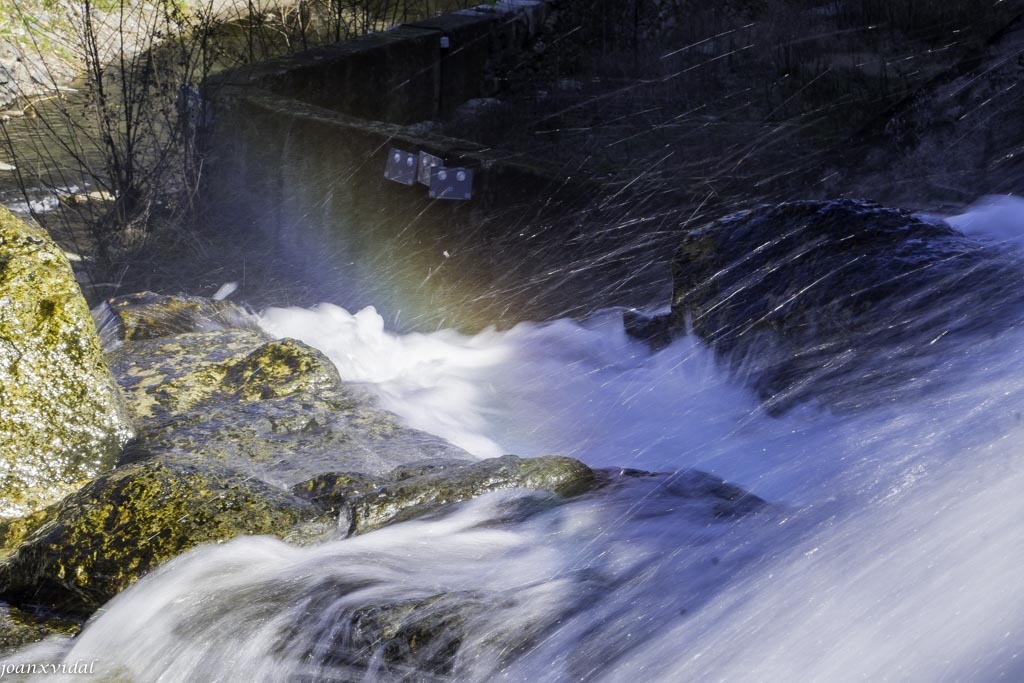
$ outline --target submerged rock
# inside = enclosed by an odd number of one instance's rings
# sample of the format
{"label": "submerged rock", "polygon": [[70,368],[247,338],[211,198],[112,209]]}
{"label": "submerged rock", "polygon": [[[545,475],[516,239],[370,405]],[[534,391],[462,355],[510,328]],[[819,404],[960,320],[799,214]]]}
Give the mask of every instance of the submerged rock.
{"label": "submerged rock", "polygon": [[518,488],[549,492],[568,497],[585,493],[595,485],[594,473],[586,465],[572,458],[557,456],[523,459],[511,455],[470,464],[458,463],[397,468],[385,480],[375,480],[356,474],[330,473],[296,485],[292,491],[339,515],[341,525],[350,534],[360,534],[394,523],[422,516],[450,504],[464,501],[491,491]]}
{"label": "submerged rock", "polygon": [[1013,324],[1021,316],[1020,266],[1009,257],[969,239],[939,221],[929,222],[909,213],[861,201],[794,202],[736,213],[689,233],[677,251],[673,266],[674,289],[671,326],[676,335],[691,329],[733,365],[733,369],[748,374],[770,410],[780,410],[812,396],[837,409],[860,405],[875,387],[895,388],[927,369],[942,350],[973,333],[986,334]]}
{"label": "submerged rock", "polygon": [[[502,496],[474,526],[514,533],[517,528],[550,529],[552,533],[533,538],[538,547],[549,543],[577,559],[563,572],[535,582],[517,582],[515,560],[507,556],[510,584],[497,580],[445,592],[423,592],[415,565],[394,567],[394,556],[384,554],[385,577],[399,574],[387,592],[360,574],[348,572],[339,557],[323,575],[290,585],[278,599],[282,647],[302,665],[301,681],[340,678],[398,679],[409,672],[454,679],[487,679],[479,673],[490,670],[492,678],[519,655],[535,647],[577,613],[595,609],[625,583],[651,581],[650,565],[633,557],[627,547],[634,547],[638,556],[645,552],[645,528],[661,542],[672,537],[679,564],[706,562],[727,576],[742,567],[742,561],[721,562],[711,541],[721,532],[711,529],[716,524],[731,525],[771,507],[762,499],[714,476],[696,470],[662,473],[623,469],[587,471],[566,490],[569,497],[530,494]],[[478,471],[511,471],[530,462],[513,457],[484,461]],[[567,458],[547,459],[552,470],[583,474],[585,468]],[[472,480],[471,467],[446,467],[436,474]],[[303,485],[322,504],[330,486]],[[367,483],[339,476],[338,485],[361,490]],[[610,555],[608,563],[586,559],[588,546],[595,558]],[[474,657],[483,654],[483,662],[467,660],[467,642]],[[628,638],[602,648],[630,647]],[[503,624],[499,615],[514,615],[519,621]],[[358,492],[357,499],[372,500],[374,493]],[[664,597],[671,603],[685,602],[675,594]],[[527,619],[517,606],[531,604]],[[487,558],[492,549],[480,548],[480,555]],[[439,581],[427,578],[426,586],[436,586]]]}
{"label": "submerged rock", "polygon": [[16,517],[44,507],[111,467],[118,453],[132,435],[129,417],[102,353],[94,323],[65,255],[41,228],[22,222],[0,207],[0,517]]}
{"label": "submerged rock", "polygon": [[646,343],[654,351],[658,351],[668,346],[672,342],[671,315],[658,315],[650,316],[631,309],[623,312],[623,323],[625,331],[630,337]]}
{"label": "submerged rock", "polygon": [[634,512],[646,516],[656,516],[676,511],[681,502],[691,506],[700,514],[716,520],[743,516],[761,511],[768,507],[768,502],[749,491],[711,474],[696,469],[685,469],[670,473],[628,469],[604,469],[597,473],[602,485],[621,486],[633,480],[645,480],[653,490],[635,506]]}
{"label": "submerged rock", "polygon": [[[366,670],[370,662],[379,661],[381,670],[388,679],[399,676],[399,672],[413,670],[431,676],[444,677],[452,674],[457,653],[466,635],[468,623],[488,610],[487,596],[469,590],[358,608],[343,617],[350,622],[345,629],[335,629],[306,654],[310,659],[319,656],[318,667],[325,671]],[[338,630],[345,634],[339,638]]]}
{"label": "submerged rock", "polygon": [[0,595],[11,604],[45,608],[67,614],[89,614],[155,566],[199,544],[226,540],[243,534],[285,535],[292,527],[320,516],[319,510],[306,501],[238,472],[216,466],[151,462],[126,466],[101,476],[36,518],[37,526],[25,538],[16,552],[0,562]]}

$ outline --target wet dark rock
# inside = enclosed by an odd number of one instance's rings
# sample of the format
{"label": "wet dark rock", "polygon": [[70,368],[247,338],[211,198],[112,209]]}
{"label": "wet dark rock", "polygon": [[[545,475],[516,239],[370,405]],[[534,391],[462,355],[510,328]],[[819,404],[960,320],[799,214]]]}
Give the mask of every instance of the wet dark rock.
{"label": "wet dark rock", "polygon": [[671,315],[648,316],[635,310],[626,310],[623,314],[623,322],[626,333],[631,337],[647,344],[655,352],[667,347],[672,341]]}
{"label": "wet dark rock", "polygon": [[674,472],[654,472],[625,468],[605,468],[594,472],[598,486],[611,489],[630,485],[638,480],[642,481],[650,490],[631,507],[630,515],[648,518],[674,514],[682,507],[692,508],[693,513],[702,518],[717,520],[734,518],[756,513],[769,508],[769,503],[749,491],[711,474],[695,469],[687,469]]}
{"label": "wet dark rock", "polygon": [[689,233],[678,248],[673,265],[674,288],[671,326],[676,335],[690,328],[731,364],[734,370],[747,374],[769,409],[780,412],[800,400],[814,397],[835,408],[859,406],[871,387],[897,387],[928,368],[941,351],[974,335],[992,333],[1021,319],[1020,267],[1011,258],[969,239],[940,221],[928,221],[904,211],[855,200],[789,202],[733,214]]}
{"label": "wet dark rock", "polygon": [[333,634],[323,634],[340,642],[320,641],[321,666],[328,671],[365,669],[369,661],[380,660],[382,675],[397,676],[400,672],[412,670],[440,677],[452,674],[456,654],[466,635],[466,621],[488,610],[485,596],[464,591],[359,608],[349,614],[350,628],[345,630],[345,641]]}
{"label": "wet dark rock", "polygon": [[294,485],[291,489],[294,494],[308,500],[329,512],[338,514],[350,500],[354,500],[387,484],[389,480],[384,477],[373,477],[355,472],[347,473],[332,472],[319,475],[311,479]]}
{"label": "wet dark rock", "polygon": [[37,615],[0,602],[0,656],[10,653],[18,648],[41,640],[52,635],[62,635],[69,636],[77,634],[82,626],[80,621],[45,615]]}
{"label": "wet dark rock", "polygon": [[89,614],[155,566],[201,543],[222,541],[244,534],[271,534],[282,536],[298,524],[314,520],[322,514],[311,503],[239,472],[211,465],[148,462],[124,467],[99,477],[36,518],[36,525],[13,554],[0,562],[0,597],[17,606],[55,610],[67,614]]}
{"label": "wet dark rock", "polygon": [[387,478],[375,480],[359,475],[331,473],[294,486],[292,491],[339,515],[340,522],[350,534],[360,534],[394,523],[422,516],[450,504],[464,501],[491,491],[518,488],[549,492],[566,497],[581,495],[595,486],[594,472],[576,459],[558,456],[524,459],[514,456],[505,456],[468,464],[447,464],[395,469]]}

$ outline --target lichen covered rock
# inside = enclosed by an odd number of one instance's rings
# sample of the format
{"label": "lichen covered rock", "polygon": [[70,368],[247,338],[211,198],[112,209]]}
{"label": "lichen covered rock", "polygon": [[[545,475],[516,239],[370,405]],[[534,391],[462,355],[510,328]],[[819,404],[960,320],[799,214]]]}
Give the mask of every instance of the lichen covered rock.
{"label": "lichen covered rock", "polygon": [[22,222],[0,208],[0,517],[21,516],[55,501],[110,467],[122,447],[132,436],[132,426],[102,352],[93,320],[65,255],[41,228]]}
{"label": "lichen covered rock", "polygon": [[10,603],[40,606],[66,613],[87,615],[155,566],[201,543],[221,541],[241,535],[272,534],[282,536],[297,524],[314,520],[322,513],[304,500],[233,470],[207,465],[152,462],[127,466],[103,475],[45,512],[36,529],[27,535],[16,552],[0,562],[0,595]]}
{"label": "lichen covered rock", "polygon": [[[157,334],[139,322],[143,316],[135,316],[134,339],[124,339],[110,352],[110,363],[139,427],[139,440],[121,456],[121,464],[151,458],[193,458],[205,462],[216,462],[248,473],[275,484],[289,486],[320,473],[341,470],[381,476],[398,465],[428,459],[471,460],[467,453],[439,438],[401,425],[396,416],[375,406],[375,400],[363,390],[343,383],[333,363],[318,350],[292,339],[274,340],[263,331],[246,326],[242,329],[208,324],[201,315],[191,319],[192,328],[183,327],[180,308],[172,296],[146,302],[146,320],[158,331],[168,330],[159,313],[162,305],[174,321],[175,334]],[[112,308],[124,314],[130,307],[113,303]]]}
{"label": "lichen covered rock", "polygon": [[156,338],[197,331],[209,331],[223,329],[259,329],[255,316],[231,302],[185,295],[167,296],[145,291],[134,294],[111,298],[96,310],[97,324],[105,340],[113,342]]}

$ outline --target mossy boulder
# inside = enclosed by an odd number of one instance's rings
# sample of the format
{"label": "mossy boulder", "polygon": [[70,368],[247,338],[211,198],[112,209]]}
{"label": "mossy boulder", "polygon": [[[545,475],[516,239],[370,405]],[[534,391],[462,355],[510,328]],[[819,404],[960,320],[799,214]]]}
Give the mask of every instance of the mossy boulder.
{"label": "mossy boulder", "polygon": [[750,374],[755,387],[770,409],[779,410],[812,396],[835,408],[856,407],[881,386],[891,390],[925,371],[955,344],[975,334],[989,334],[1020,321],[1024,297],[1017,286],[1023,272],[1014,258],[969,239],[939,220],[927,220],[905,211],[856,200],[792,202],[735,213],[690,232],[678,248],[673,265],[674,290],[670,325],[674,335],[694,331],[737,370]]}
{"label": "mossy boulder", "polygon": [[129,417],[102,353],[94,322],[65,255],[40,227],[21,221],[0,207],[0,518],[27,514],[57,500],[110,467],[121,449],[133,434]]}
{"label": "mossy boulder", "polygon": [[[112,302],[111,307],[120,317],[134,320],[133,339],[121,338],[110,353],[110,363],[139,427],[139,439],[121,456],[120,464],[154,458],[189,458],[231,466],[278,485],[288,486],[321,473],[341,470],[381,476],[400,464],[432,459],[470,461],[470,455],[439,438],[401,425],[396,416],[375,406],[375,399],[365,391],[343,383],[333,363],[320,351],[293,339],[274,340],[264,332],[250,326],[235,328],[223,323],[231,314],[217,313],[218,321],[208,322],[202,314],[183,316],[176,298],[145,299],[146,316],[130,314],[133,303]],[[174,322],[170,327],[161,320],[161,305]],[[186,299],[188,311],[208,310]]]}
{"label": "mossy boulder", "polygon": [[0,597],[15,605],[40,606],[66,614],[89,614],[155,566],[201,543],[222,541],[241,535],[272,534],[282,536],[301,523],[315,520],[321,513],[315,506],[293,495],[238,472],[211,465],[152,462],[127,466],[102,475],[50,509],[37,520],[39,526],[26,536],[17,551],[0,562]]}
{"label": "mossy boulder", "polygon": [[491,491],[518,488],[550,492],[567,497],[583,494],[595,486],[594,472],[577,460],[559,455],[527,459],[510,455],[469,464],[455,463],[395,468],[384,480],[375,480],[358,474],[330,473],[296,485],[292,491],[337,514],[341,526],[351,534],[364,533],[394,523],[428,514],[450,504],[464,501]]}

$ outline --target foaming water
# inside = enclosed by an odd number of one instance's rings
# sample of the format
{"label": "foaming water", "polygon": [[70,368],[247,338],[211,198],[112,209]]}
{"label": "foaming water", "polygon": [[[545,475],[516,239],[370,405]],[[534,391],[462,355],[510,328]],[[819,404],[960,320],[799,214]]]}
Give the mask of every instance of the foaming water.
{"label": "foaming water", "polygon": [[[809,403],[776,418],[765,413],[749,390],[717,364],[711,352],[688,336],[655,354],[623,333],[619,311],[609,311],[583,322],[565,320],[479,333],[392,334],[372,308],[356,313],[325,304],[313,309],[269,309],[262,324],[275,335],[297,337],[327,352],[346,380],[365,384],[408,423],[451,439],[477,455],[565,453],[597,467],[623,466],[680,473],[661,477],[625,477],[606,489],[569,502],[522,491],[493,493],[435,516],[304,549],[266,538],[240,539],[179,557],[113,600],[74,642],[48,642],[20,655],[103,662],[104,673],[141,681],[236,680],[681,681],[1020,681],[1024,643],[1024,528],[1024,332],[1019,326],[945,347],[947,353],[913,379],[920,392],[876,393],[857,411],[836,415]],[[689,494],[687,469],[696,467],[738,483],[770,502],[757,514],[721,518],[707,499]],[[419,650],[399,652],[403,634],[421,634]]]}
{"label": "foaming water", "polygon": [[1006,195],[992,195],[981,198],[960,214],[945,217],[945,221],[964,234],[995,241],[1017,248],[1024,246],[1024,198]]}
{"label": "foaming water", "polygon": [[798,489],[791,478],[802,476],[795,468],[791,432],[811,430],[828,437],[819,412],[809,407],[784,423],[763,416],[753,395],[718,366],[712,353],[692,337],[684,337],[657,355],[625,334],[620,311],[608,311],[583,322],[562,320],[546,323],[523,323],[505,332],[488,330],[471,337],[451,331],[402,335],[390,334],[373,308],[351,314],[335,305],[322,305],[312,309],[269,309],[262,314],[262,325],[272,334],[297,338],[325,351],[347,381],[362,382],[378,395],[384,407],[400,415],[409,425],[444,437],[478,456],[563,454],[578,458],[595,467],[627,467],[659,471],[695,466],[754,487],[761,495],[783,494]]}
{"label": "foaming water", "polygon": [[[719,423],[688,430],[707,445],[682,451],[680,466],[696,463],[718,473],[732,466],[773,503],[757,515],[716,520],[702,500],[675,493],[672,479],[630,478],[613,489],[564,504],[525,491],[491,494],[435,518],[404,523],[355,538],[299,549],[271,539],[242,539],[183,555],[114,600],[64,654],[69,661],[98,659],[136,680],[193,680],[229,670],[226,680],[396,680],[409,673],[393,662],[375,630],[380,606],[410,630],[456,612],[446,639],[423,647],[415,680],[722,680],[791,681],[916,680],[1017,680],[1024,622],[1024,594],[1018,568],[1024,560],[1022,439],[1024,334],[1014,330],[941,370],[958,373],[966,381],[915,403],[835,417],[812,409],[778,419],[764,415],[685,341],[659,354],[621,361],[627,373],[647,364],[692,365],[693,395],[682,414],[714,416]],[[510,346],[543,337],[551,344],[549,326],[533,326],[490,338]],[[562,348],[555,355],[582,377],[594,360]],[[429,669],[452,649],[456,653],[452,670]],[[731,396],[713,406],[700,405],[715,390]],[[584,400],[570,409],[577,423],[590,411]],[[604,383],[611,382],[614,364],[604,364]],[[502,360],[476,368],[495,374]],[[564,376],[547,376],[552,386],[565,384]],[[349,655],[366,649],[362,665]]]}

